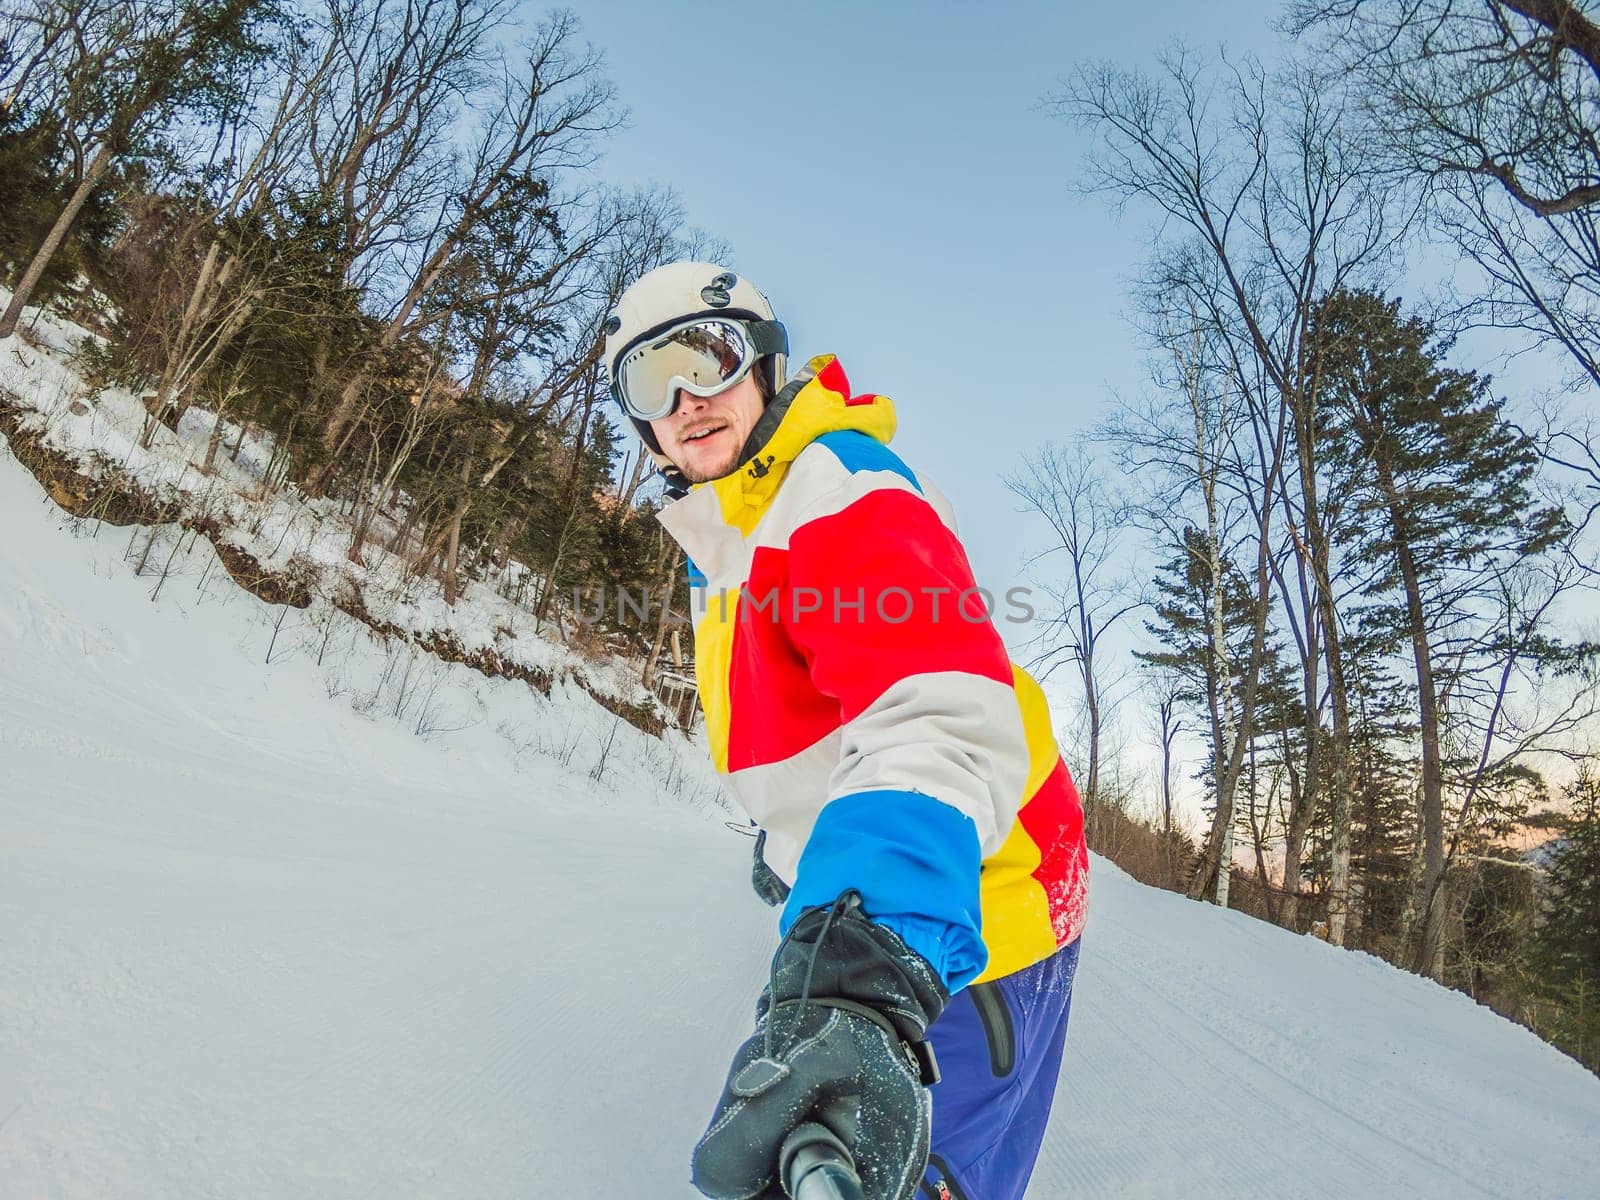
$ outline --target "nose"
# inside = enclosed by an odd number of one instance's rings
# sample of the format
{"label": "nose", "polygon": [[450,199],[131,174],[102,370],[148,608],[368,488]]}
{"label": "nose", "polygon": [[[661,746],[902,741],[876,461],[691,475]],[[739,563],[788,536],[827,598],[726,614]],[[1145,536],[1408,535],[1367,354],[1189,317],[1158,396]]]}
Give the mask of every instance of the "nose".
{"label": "nose", "polygon": [[709,398],[699,396],[680,388],[677,393],[677,404],[674,410],[674,415],[694,414],[708,407],[710,402]]}

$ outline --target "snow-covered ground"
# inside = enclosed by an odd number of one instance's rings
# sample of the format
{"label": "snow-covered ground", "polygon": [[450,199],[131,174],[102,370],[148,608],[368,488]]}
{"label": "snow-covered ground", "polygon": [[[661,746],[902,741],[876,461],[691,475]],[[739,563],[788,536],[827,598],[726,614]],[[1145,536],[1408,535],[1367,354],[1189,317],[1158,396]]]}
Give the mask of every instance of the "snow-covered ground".
{"label": "snow-covered ground", "polygon": [[[270,608],[222,578],[208,542],[160,540],[141,577],[132,572],[146,533],[66,520],[0,444],[0,1198],[285,1198],[690,1197],[686,1160],[748,1019],[774,938],[773,917],[747,891],[748,840],[733,833],[699,750],[675,735],[652,739],[606,713],[581,689],[558,685],[547,700],[523,684],[408,658],[333,615]],[[1060,1096],[1031,1197],[1593,1197],[1600,1189],[1600,1079],[1467,998],[1358,955],[1136,884],[1099,859]]]}
{"label": "snow-covered ground", "polygon": [[[446,605],[436,580],[413,578],[408,558],[420,549],[421,529],[413,530],[403,553],[396,546],[400,531],[387,511],[375,513],[355,562],[349,557],[357,520],[341,500],[305,497],[292,485],[264,489],[263,477],[273,466],[273,436],[195,406],[172,428],[156,424],[150,448],[140,445],[148,417],[139,396],[120,386],[88,387],[77,356],[95,337],[75,324],[43,311],[27,321],[28,342],[13,338],[0,347],[0,402],[19,405],[27,429],[41,435],[45,446],[96,478],[110,473],[184,515],[221,528],[225,542],[249,554],[265,571],[303,579],[325,613],[340,596],[359,596],[360,606],[374,621],[422,643],[448,639],[467,654],[488,651],[497,659],[555,678],[580,679],[589,691],[626,705],[649,708],[655,701],[639,681],[639,672],[606,659],[591,661],[563,645],[554,624],[564,618],[559,601],[541,630],[518,596],[530,601],[538,591],[537,578],[514,560],[488,580],[465,579],[456,605]],[[201,470],[214,434],[220,435],[211,472]],[[0,305],[10,298],[0,287]]]}

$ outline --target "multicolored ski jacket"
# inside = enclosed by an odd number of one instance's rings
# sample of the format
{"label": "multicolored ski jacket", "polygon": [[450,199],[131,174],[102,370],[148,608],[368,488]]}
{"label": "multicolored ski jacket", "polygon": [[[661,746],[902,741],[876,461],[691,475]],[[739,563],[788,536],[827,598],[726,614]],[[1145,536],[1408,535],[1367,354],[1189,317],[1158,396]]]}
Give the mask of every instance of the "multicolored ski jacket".
{"label": "multicolored ski jacket", "polygon": [[1047,705],[1037,684],[1010,661],[992,618],[995,608],[977,590],[947,501],[888,448],[896,418],[888,397],[853,396],[838,360],[819,357],[768,406],[762,425],[777,424],[758,452],[735,473],[696,488],[664,509],[659,518],[688,554],[694,595],[697,680],[714,764],[749,815],[767,831],[767,864],[793,888],[781,922],[784,932],[804,908],[831,903],[847,887],[860,891],[865,911],[894,930],[938,969],[951,989],[1024,970],[1079,936],[1087,907],[1087,863],[1080,801],[1053,738]]}

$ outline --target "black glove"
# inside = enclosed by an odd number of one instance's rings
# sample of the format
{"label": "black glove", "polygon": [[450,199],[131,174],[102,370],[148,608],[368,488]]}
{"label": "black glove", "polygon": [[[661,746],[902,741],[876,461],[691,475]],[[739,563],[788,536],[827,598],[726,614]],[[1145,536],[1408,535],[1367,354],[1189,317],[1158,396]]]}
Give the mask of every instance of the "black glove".
{"label": "black glove", "polygon": [[763,902],[774,907],[784,904],[787,900],[791,889],[767,864],[764,858],[764,851],[767,835],[766,830],[760,830],[756,840],[753,855],[751,880],[754,891]]}
{"label": "black glove", "polygon": [[829,909],[810,909],[797,920],[774,957],[771,981],[758,1003],[756,1033],[737,1050],[711,1124],[694,1151],[692,1178],[697,1189],[715,1200],[784,1200],[778,1160],[786,1136],[799,1125],[814,1121],[830,1131],[853,1155],[867,1200],[909,1200],[922,1177],[929,1150],[931,1108],[926,1088],[938,1078],[924,1034],[948,1002],[948,994],[932,967],[891,932],[863,915],[858,894],[846,891]]}

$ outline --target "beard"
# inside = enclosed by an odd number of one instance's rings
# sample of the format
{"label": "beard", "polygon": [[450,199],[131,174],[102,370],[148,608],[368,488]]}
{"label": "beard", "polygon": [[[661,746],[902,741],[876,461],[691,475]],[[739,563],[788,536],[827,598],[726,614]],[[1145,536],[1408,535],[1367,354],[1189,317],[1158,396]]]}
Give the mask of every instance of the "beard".
{"label": "beard", "polygon": [[680,472],[692,483],[707,483],[733,474],[739,467],[742,460],[743,445],[735,446],[716,458],[707,460],[703,459],[690,466],[678,464]]}
{"label": "beard", "polygon": [[739,467],[739,460],[737,450],[728,456],[725,462],[715,463],[709,467],[680,468],[681,473],[692,483],[707,483],[730,475]]}

